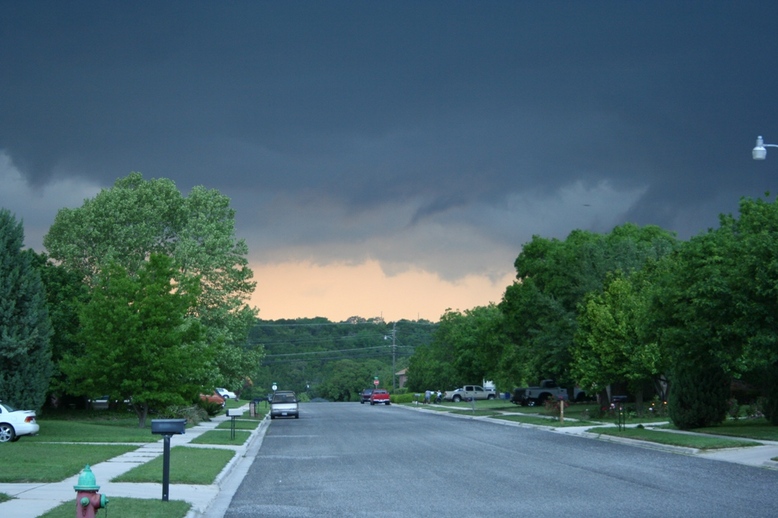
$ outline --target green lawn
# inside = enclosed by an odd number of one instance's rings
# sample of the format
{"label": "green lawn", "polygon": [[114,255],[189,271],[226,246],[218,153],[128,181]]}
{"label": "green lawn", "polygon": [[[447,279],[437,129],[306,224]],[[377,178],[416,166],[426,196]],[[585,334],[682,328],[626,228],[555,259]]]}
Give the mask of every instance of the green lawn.
{"label": "green lawn", "polygon": [[[250,419],[237,418],[235,422],[235,430],[253,430],[257,428],[260,422],[260,419]],[[219,429],[231,429],[232,425],[230,419],[219,424],[216,428]]]}
{"label": "green lawn", "polygon": [[[212,484],[216,477],[233,457],[236,452],[226,449],[200,448],[177,446],[170,449],[170,483],[199,484]],[[129,471],[111,480],[115,482],[145,482],[162,483],[162,474],[163,456],[160,456]]]}
{"label": "green lawn", "polygon": [[15,483],[30,482],[56,482],[77,474],[84,468],[86,464],[93,465],[135,449],[139,446],[122,445],[45,444],[26,441],[27,437],[23,437],[19,442],[2,445],[2,469],[0,469],[0,482],[11,482]]}
{"label": "green lawn", "polygon": [[227,445],[240,445],[244,444],[251,434],[251,432],[236,429],[235,435],[235,439],[231,439],[231,432],[228,430],[214,430],[206,432],[190,442],[193,444],[204,444]]}
{"label": "green lawn", "polygon": [[621,437],[669,445],[686,447],[704,450],[728,448],[756,446],[760,443],[744,439],[733,439],[699,435],[676,433],[674,432],[639,428],[627,428],[622,430],[612,427],[596,427],[589,430],[589,432],[617,437]]}
{"label": "green lawn", "polygon": [[9,495],[4,493],[0,493],[0,503],[13,499],[14,498]]}
{"label": "green lawn", "polygon": [[778,441],[778,426],[773,426],[764,418],[759,418],[755,419],[750,419],[728,420],[718,426],[702,428],[693,430],[694,432],[710,434],[740,437],[744,437],[757,440],[765,440]]}
{"label": "green lawn", "polygon": [[25,437],[24,442],[124,442],[147,443],[160,440],[159,436],[151,434],[150,427],[151,419],[147,420],[147,428],[138,428],[136,417],[126,417],[125,418],[84,420],[37,419],[41,429],[37,436]]}
{"label": "green lawn", "polygon": [[[98,510],[98,516],[109,516],[113,518],[184,518],[192,506],[185,501],[173,500],[165,502],[161,500],[136,499],[117,497],[113,498],[108,495],[109,500],[105,510]],[[42,515],[38,518],[72,518],[74,514],[74,502],[66,502]]]}

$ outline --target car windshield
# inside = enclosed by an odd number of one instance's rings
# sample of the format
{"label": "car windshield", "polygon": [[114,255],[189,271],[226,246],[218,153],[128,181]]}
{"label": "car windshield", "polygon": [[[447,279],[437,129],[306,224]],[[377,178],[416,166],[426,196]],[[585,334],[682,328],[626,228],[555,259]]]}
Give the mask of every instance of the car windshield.
{"label": "car windshield", "polygon": [[294,403],[295,401],[295,396],[292,394],[276,394],[273,398],[272,402],[275,403]]}

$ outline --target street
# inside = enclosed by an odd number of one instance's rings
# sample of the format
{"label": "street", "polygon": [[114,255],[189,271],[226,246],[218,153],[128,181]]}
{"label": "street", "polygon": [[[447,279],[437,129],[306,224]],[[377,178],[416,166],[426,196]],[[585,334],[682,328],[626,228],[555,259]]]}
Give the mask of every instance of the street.
{"label": "street", "polygon": [[401,408],[352,403],[302,403],[299,419],[276,419],[271,423],[258,454],[225,513],[226,518],[344,516],[395,517],[403,516],[470,517],[476,516],[591,517],[605,516],[678,517],[774,517],[778,506],[778,472],[522,427],[507,426],[470,419],[459,419]]}

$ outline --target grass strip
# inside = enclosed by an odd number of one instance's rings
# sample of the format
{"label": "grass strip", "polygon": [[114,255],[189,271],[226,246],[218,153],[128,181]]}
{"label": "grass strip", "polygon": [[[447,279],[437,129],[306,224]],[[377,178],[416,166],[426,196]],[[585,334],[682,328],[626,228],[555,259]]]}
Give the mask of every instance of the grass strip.
{"label": "grass strip", "polygon": [[[182,446],[171,447],[170,456],[170,483],[199,484],[211,484],[235,454],[233,450],[205,448],[194,448]],[[162,483],[162,477],[163,455],[154,459],[131,470],[113,479],[112,482],[143,482]]]}
{"label": "grass strip", "polygon": [[[253,430],[257,428],[260,421],[256,420],[237,419],[235,422],[235,430]],[[215,428],[219,429],[231,429],[232,424],[229,420],[221,423]]]}
{"label": "grass strip", "polygon": [[496,419],[500,419],[514,422],[551,427],[571,427],[591,425],[593,423],[585,421],[566,419],[564,422],[560,423],[559,418],[551,417],[547,417],[519,415],[508,415],[504,414],[493,417]]}
{"label": "grass strip", "polygon": [[[7,483],[46,482],[56,482],[77,474],[84,468],[86,464],[93,465],[134,450],[139,446],[125,445],[95,445],[34,443],[25,441],[3,445],[3,452],[2,469],[0,469],[0,482]],[[98,479],[100,474],[95,474]]]}
{"label": "grass strip", "polygon": [[702,433],[731,436],[748,438],[758,440],[765,440],[778,441],[778,426],[771,425],[765,418],[760,418],[756,419],[748,419],[728,420],[717,426],[701,428],[692,431]]}
{"label": "grass strip", "polygon": [[614,427],[598,427],[587,430],[592,433],[632,439],[661,444],[707,450],[729,448],[757,446],[761,444],[754,441],[742,439],[732,439],[708,436],[687,434],[640,428],[627,428],[620,431]]}
{"label": "grass strip", "polygon": [[4,493],[0,493],[0,503],[11,500],[14,498],[9,495]]}
{"label": "grass strip", "polygon": [[[104,510],[98,512],[101,516],[105,515],[114,518],[184,518],[192,506],[188,503],[180,500],[172,500],[168,501],[117,497],[113,498],[109,496],[108,504]],[[72,518],[74,514],[74,502],[66,502],[43,514],[38,518]]]}
{"label": "grass strip", "polygon": [[250,436],[252,432],[236,430],[235,435],[235,439],[231,439],[231,433],[227,430],[213,430],[205,433],[189,442],[193,444],[235,445],[243,445]]}

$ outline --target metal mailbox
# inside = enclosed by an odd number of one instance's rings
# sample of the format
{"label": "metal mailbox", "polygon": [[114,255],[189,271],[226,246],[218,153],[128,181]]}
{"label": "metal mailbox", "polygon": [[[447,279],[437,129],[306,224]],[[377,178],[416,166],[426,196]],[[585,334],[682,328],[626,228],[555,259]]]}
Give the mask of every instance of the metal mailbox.
{"label": "metal mailbox", "polygon": [[185,434],[186,419],[153,419],[151,422],[151,434],[158,434],[169,435],[172,434]]}

